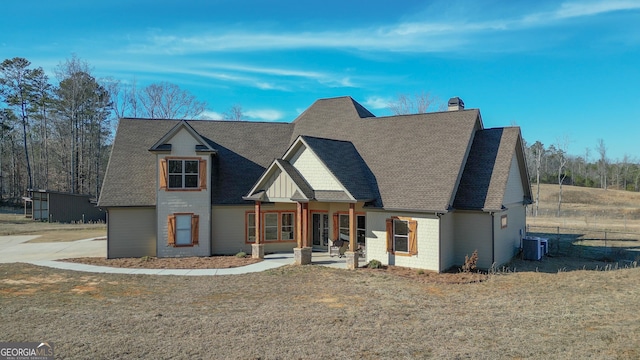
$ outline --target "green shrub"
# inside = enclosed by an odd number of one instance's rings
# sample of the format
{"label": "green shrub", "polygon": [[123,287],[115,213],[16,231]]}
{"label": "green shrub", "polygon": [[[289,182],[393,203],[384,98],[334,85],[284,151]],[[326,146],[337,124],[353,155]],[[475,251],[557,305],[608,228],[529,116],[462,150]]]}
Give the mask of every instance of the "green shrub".
{"label": "green shrub", "polygon": [[239,258],[244,258],[248,255],[246,253],[241,251],[242,252],[238,252],[235,256]]}
{"label": "green shrub", "polygon": [[373,259],[375,260],[371,260],[367,265],[368,268],[374,269],[378,269],[382,268],[382,264],[380,261]]}
{"label": "green shrub", "polygon": [[139,259],[143,262],[147,262],[152,260],[152,257],[148,256],[144,256]]}

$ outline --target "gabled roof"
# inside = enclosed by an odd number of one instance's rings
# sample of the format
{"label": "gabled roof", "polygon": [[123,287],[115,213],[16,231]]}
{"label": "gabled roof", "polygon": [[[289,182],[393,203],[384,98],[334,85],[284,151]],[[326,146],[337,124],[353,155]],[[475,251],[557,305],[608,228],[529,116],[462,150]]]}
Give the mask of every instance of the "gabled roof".
{"label": "gabled roof", "polygon": [[170,130],[165,134],[153,145],[151,147],[149,151],[171,151],[171,144],[167,143],[175,134],[184,129],[195,139],[198,143],[194,149],[198,152],[208,152],[215,153],[216,151],[205,139],[184,120],[182,120],[177,124]]}
{"label": "gabled roof", "polygon": [[513,158],[516,157],[521,179],[523,183],[524,198],[522,200],[526,202],[531,199],[531,192],[528,182],[528,176],[525,164],[520,129],[516,127],[507,127],[481,130],[476,133],[471,152],[467,161],[454,203],[454,207],[458,209],[468,209],[490,211],[501,211],[504,207],[504,198]]}
{"label": "gabled roof", "polygon": [[267,200],[265,196],[266,192],[265,186],[272,175],[278,171],[284,173],[291,181],[295,187],[294,192],[291,197],[291,200],[308,201],[314,198],[314,192],[311,187],[301,175],[288,161],[281,159],[275,159],[269,167],[264,172],[246,196],[242,197],[246,200],[256,200],[263,201]]}
{"label": "gabled roof", "polygon": [[[493,170],[502,173],[502,147],[514,149],[521,140],[511,129],[484,131],[479,111],[475,109],[399,116],[376,117],[350,97],[318,100],[291,123],[269,123],[226,121],[186,121],[183,126],[190,126],[208,147],[218,152],[212,159],[212,204],[237,204],[250,203],[243,199],[270,166],[276,164],[293,179],[296,175],[281,155],[300,137],[322,162],[344,188],[341,193],[328,189],[315,189],[313,195],[317,200],[342,198],[346,201],[374,199],[370,206],[393,210],[404,210],[428,212],[447,212],[456,204],[471,208],[488,208],[500,203],[494,193],[500,192],[498,177],[485,182],[486,189],[470,187],[473,169],[465,170],[465,164],[474,163],[499,140],[495,161],[499,166]],[[182,122],[175,120],[156,120],[122,119],[118,128],[100,199],[100,206],[155,206],[156,176],[155,154],[147,151],[155,145],[164,146],[160,139]],[[295,196],[310,198],[309,189],[304,189],[303,182],[295,181],[299,188]],[[483,205],[478,207],[479,200],[473,200],[483,192],[487,194]],[[522,182],[528,182],[525,168]],[[495,131],[501,131],[505,136],[497,136]],[[530,192],[529,186],[523,186],[526,192]]]}
{"label": "gabled roof", "polygon": [[308,136],[301,136],[300,138],[318,157],[321,162],[326,166],[328,170],[344,188],[347,194],[355,200],[368,202],[377,199],[379,196],[375,182],[375,178],[355,147],[352,142],[347,141],[327,139]]}

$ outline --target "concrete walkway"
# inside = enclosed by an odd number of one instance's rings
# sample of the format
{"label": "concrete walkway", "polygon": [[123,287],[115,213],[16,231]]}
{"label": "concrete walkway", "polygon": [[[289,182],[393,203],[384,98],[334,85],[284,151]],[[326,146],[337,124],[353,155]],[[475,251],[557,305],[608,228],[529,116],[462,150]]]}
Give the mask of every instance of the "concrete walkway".
{"label": "concrete walkway", "polygon": [[[233,275],[260,272],[294,263],[294,253],[282,253],[265,255],[265,259],[257,263],[240,267],[224,269],[155,269],[121,268],[98,266],[60,261],[55,260],[79,257],[106,257],[106,240],[87,239],[69,242],[37,243],[25,243],[37,237],[33,235],[26,236],[0,236],[0,263],[13,263],[20,262],[60,269],[96,273],[129,274],[160,275],[202,276],[221,275]],[[344,258],[331,257],[325,252],[313,252],[313,264],[346,269],[346,262]]]}

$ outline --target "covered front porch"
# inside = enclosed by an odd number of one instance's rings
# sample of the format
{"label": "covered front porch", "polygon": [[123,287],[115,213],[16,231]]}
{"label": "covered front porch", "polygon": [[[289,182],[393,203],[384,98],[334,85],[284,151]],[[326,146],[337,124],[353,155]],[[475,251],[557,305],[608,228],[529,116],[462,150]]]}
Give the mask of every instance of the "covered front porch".
{"label": "covered front porch", "polygon": [[264,258],[265,251],[274,243],[269,240],[277,237],[290,239],[295,242],[294,252],[294,263],[299,265],[318,264],[351,269],[356,269],[361,263],[366,262],[366,217],[362,207],[363,203],[313,202],[298,202],[264,203],[260,201],[255,201],[254,210],[251,215],[252,223],[249,229],[252,233],[251,253],[253,258]]}

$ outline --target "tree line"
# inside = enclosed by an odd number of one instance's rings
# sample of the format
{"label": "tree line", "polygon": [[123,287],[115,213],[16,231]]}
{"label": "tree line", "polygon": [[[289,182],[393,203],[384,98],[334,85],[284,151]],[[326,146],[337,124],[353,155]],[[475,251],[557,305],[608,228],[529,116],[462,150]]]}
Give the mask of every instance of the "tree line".
{"label": "tree line", "polygon": [[99,195],[110,152],[113,134],[120,117],[141,117],[159,119],[175,119],[196,118],[202,114],[207,105],[188,92],[171,83],[161,82],[138,88],[134,81],[127,83],[109,78],[100,80],[94,76],[88,63],[74,55],[59,64],[54,71],[56,81],[52,81],[41,67],[34,67],[28,59],[17,57],[4,60],[0,65],[0,201],[7,200],[19,202],[29,189],[46,189],[73,193]]}

